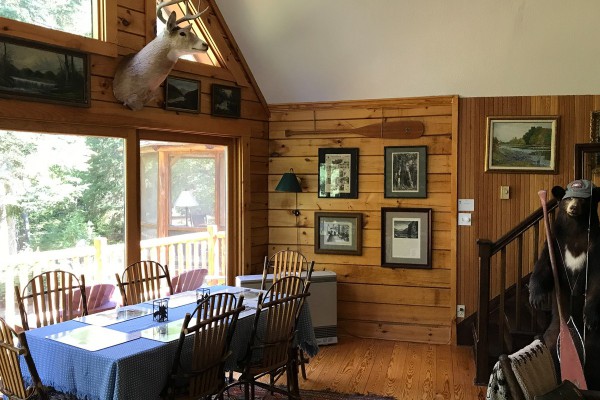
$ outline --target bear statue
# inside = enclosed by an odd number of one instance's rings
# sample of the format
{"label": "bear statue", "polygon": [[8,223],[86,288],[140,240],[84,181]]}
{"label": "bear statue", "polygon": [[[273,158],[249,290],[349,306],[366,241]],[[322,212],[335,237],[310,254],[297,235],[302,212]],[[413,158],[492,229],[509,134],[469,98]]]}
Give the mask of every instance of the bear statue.
{"label": "bear statue", "polygon": [[[572,317],[581,335],[585,340],[585,352],[584,375],[589,389],[600,390],[600,225],[597,208],[600,200],[600,189],[588,180],[575,180],[567,185],[566,191],[562,186],[552,187],[552,195],[559,203],[552,226],[553,247],[559,282],[562,315],[566,322]],[[549,348],[556,349],[556,342],[559,331],[559,318],[554,293],[554,282],[548,246],[545,242],[540,258],[536,262],[529,283],[529,301],[534,308],[541,309],[549,298],[553,298],[552,321],[544,336],[544,341]]]}

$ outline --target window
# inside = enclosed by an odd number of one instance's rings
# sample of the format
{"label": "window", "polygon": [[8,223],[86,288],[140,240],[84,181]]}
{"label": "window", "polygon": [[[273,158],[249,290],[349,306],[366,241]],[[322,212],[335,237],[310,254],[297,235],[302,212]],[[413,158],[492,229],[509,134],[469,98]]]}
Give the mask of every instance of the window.
{"label": "window", "polygon": [[189,269],[205,268],[209,270],[207,278],[208,284],[224,283],[226,279],[227,207],[226,181],[227,173],[227,146],[184,142],[168,142],[145,140],[140,143],[141,199],[141,259],[153,259],[168,265],[172,276]]}
{"label": "window", "polygon": [[36,133],[0,130],[0,314],[12,321],[18,313],[14,308],[14,285],[18,284],[22,288],[32,276],[49,270],[60,269],[72,272],[78,275],[85,274],[87,284],[98,282],[113,282],[116,269],[121,270],[124,264],[125,218],[124,140],[117,138]]}
{"label": "window", "polygon": [[0,3],[0,16],[11,19],[36,25],[47,28],[75,34],[86,37],[101,39],[99,29],[102,24],[100,17],[103,13],[100,12],[101,2],[97,0],[60,0],[46,1],[24,0],[5,0]]}

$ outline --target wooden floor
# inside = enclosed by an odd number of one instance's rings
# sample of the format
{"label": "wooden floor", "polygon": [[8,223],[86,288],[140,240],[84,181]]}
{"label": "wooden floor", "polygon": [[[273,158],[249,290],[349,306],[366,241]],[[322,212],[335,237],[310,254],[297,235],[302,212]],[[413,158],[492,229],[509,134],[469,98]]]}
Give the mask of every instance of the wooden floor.
{"label": "wooden floor", "polygon": [[346,393],[374,394],[392,396],[398,399],[485,399],[486,387],[473,386],[474,370],[474,361],[469,347],[446,345],[433,345],[427,344],[341,337],[336,345],[321,346],[319,352],[306,366],[307,380],[300,379],[300,388],[305,389],[329,389],[337,392]]}

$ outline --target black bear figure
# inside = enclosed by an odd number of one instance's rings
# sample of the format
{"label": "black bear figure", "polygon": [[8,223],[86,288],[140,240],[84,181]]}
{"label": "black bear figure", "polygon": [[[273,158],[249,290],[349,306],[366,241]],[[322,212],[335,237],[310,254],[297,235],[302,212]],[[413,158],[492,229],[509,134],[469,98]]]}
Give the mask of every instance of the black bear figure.
{"label": "black bear figure", "polygon": [[[552,190],[553,197],[560,202],[552,226],[554,256],[558,273],[562,315],[567,320],[572,317],[581,335],[585,340],[585,356],[584,372],[589,389],[600,389],[600,225],[597,208],[600,200],[600,188],[596,188],[589,180],[577,180],[568,184],[566,189],[556,185]],[[534,308],[541,309],[554,288],[554,283],[548,247],[546,242],[539,259],[536,263],[529,282],[530,302]],[[543,338],[547,346],[555,349],[559,328],[559,319],[555,301],[553,301],[552,321]]]}

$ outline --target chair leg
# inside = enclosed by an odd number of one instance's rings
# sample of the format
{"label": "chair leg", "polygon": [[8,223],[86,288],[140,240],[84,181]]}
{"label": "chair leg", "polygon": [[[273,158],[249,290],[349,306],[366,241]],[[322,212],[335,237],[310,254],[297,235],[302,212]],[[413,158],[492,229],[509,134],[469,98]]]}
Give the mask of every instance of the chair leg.
{"label": "chair leg", "polygon": [[299,350],[299,362],[301,370],[301,373],[304,380],[307,380],[305,365],[306,364],[308,363],[308,359],[305,355],[303,350]]}

